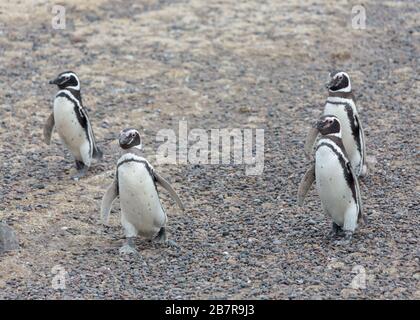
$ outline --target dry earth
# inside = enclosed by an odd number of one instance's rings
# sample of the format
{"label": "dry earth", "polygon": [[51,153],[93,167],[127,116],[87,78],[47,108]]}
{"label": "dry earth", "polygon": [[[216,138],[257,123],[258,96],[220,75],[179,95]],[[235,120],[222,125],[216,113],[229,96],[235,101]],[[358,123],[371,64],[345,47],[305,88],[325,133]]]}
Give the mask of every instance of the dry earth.
{"label": "dry earth", "polygon": [[[417,1],[363,1],[367,16],[365,31],[351,28],[351,1],[253,1],[157,0],[125,1],[103,0],[66,2],[66,30],[52,30],[51,1],[1,1],[0,5],[0,162],[1,166],[0,219],[13,227],[19,236],[20,250],[0,255],[0,299],[45,299],[157,298],[296,299],[368,298],[373,299],[420,299],[420,285],[418,215],[419,211],[418,156],[419,100],[419,6]],[[122,128],[132,126],[142,130],[146,156],[153,164],[158,145],[154,138],[160,129],[178,129],[179,120],[187,120],[189,128],[260,128],[265,130],[265,169],[261,176],[245,176],[244,165],[154,165],[170,180],[188,208],[181,214],[165,192],[161,192],[169,217],[168,226],[171,238],[178,243],[179,248],[164,247],[138,239],[137,244],[143,258],[119,256],[118,249],[123,242],[118,203],[114,207],[110,227],[102,228],[98,222],[99,203],[105,189],[112,179],[118,154],[115,139]],[[323,86],[329,70],[340,67],[351,74],[367,138],[368,155],[376,162],[361,185],[365,211],[369,217],[369,224],[360,228],[350,246],[337,246],[326,237],[331,222],[323,214],[315,191],[311,191],[304,208],[296,205],[297,185],[307,165],[303,152],[303,141],[310,123],[319,116],[326,96]],[[94,164],[86,178],[78,182],[72,180],[73,160],[54,133],[51,147],[42,143],[42,126],[52,109],[52,98],[56,90],[47,81],[66,69],[76,70],[82,81],[82,95],[89,112],[96,136],[105,154],[104,161]],[[60,291],[53,288],[55,265],[66,270],[66,288]],[[358,280],[363,286],[350,285]]]}

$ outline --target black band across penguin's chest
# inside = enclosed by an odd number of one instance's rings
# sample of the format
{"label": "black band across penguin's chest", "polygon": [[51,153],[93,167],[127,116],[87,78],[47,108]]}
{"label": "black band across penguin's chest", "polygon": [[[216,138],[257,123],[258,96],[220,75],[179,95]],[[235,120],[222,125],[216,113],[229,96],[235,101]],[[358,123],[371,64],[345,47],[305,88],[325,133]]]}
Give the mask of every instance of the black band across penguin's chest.
{"label": "black band across penguin's chest", "polygon": [[128,158],[130,159],[126,159],[117,164],[117,166],[116,175],[118,180],[118,170],[120,166],[126,163],[133,162],[143,164],[151,177],[154,184],[156,191],[157,189],[157,188],[155,176],[152,169],[147,161],[133,158]]}
{"label": "black band across penguin's chest", "polygon": [[88,129],[88,121],[81,109],[81,105],[80,101],[76,101],[74,97],[72,97],[68,94],[65,92],[61,92],[55,97],[62,97],[68,100],[73,103],[74,107],[74,111],[78,120],[79,124],[82,126],[86,133],[89,140]]}

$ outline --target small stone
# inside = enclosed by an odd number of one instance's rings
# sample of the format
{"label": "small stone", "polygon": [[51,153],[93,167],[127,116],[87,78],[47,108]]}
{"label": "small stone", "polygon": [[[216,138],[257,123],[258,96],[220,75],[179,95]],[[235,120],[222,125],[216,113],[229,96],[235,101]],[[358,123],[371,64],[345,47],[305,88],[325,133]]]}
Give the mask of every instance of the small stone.
{"label": "small stone", "polygon": [[70,39],[72,43],[75,43],[86,42],[86,38],[80,35],[72,35]]}
{"label": "small stone", "polygon": [[15,233],[11,227],[4,223],[0,223],[0,254],[7,251],[17,250],[19,248],[19,244]]}

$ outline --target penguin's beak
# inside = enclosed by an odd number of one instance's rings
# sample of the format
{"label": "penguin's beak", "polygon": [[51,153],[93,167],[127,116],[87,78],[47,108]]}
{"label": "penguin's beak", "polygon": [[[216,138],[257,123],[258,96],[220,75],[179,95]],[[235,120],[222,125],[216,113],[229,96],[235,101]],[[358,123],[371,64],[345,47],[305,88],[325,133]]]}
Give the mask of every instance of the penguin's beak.
{"label": "penguin's beak", "polygon": [[335,84],[336,86],[338,82],[338,78],[331,78],[329,82],[327,82],[325,86],[327,89],[331,89],[330,88],[335,86]]}
{"label": "penguin's beak", "polygon": [[316,130],[318,130],[318,128],[320,120],[316,120],[318,121],[313,122],[311,127]]}
{"label": "penguin's beak", "polygon": [[132,140],[130,136],[130,135],[121,134],[119,138],[119,145],[122,147],[127,145],[130,144],[131,140]]}
{"label": "penguin's beak", "polygon": [[321,120],[317,122],[315,126],[315,129],[319,130],[318,131],[322,129],[324,126],[324,122]]}
{"label": "penguin's beak", "polygon": [[57,79],[51,80],[50,79],[49,84],[53,84],[58,85],[59,83],[59,78],[55,78]]}

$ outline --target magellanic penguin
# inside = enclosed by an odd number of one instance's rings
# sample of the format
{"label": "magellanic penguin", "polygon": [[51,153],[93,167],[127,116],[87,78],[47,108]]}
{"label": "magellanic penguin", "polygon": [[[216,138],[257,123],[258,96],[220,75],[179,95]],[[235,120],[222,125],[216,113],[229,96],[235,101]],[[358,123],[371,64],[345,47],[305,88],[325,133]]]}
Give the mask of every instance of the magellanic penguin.
{"label": "magellanic penguin", "polygon": [[[336,116],[339,120],[341,124],[342,136],[343,143],[349,156],[349,159],[357,175],[361,177],[365,176],[367,172],[367,167],[365,161],[365,140],[363,128],[358,113],[356,106],[349,75],[344,72],[332,72],[330,75],[330,82],[326,85],[329,91],[329,95],[326,102],[323,114]],[[305,153],[309,155],[316,139],[318,132],[315,128],[309,132],[305,145]]]}
{"label": "magellanic penguin", "polygon": [[48,83],[58,85],[59,90],[55,96],[53,110],[44,127],[44,142],[49,145],[53,128],[55,127],[61,139],[74,156],[78,172],[74,177],[76,180],[85,175],[88,168],[91,164],[92,158],[101,159],[103,154],[96,144],[93,132],[87,112],[83,106],[80,91],[80,80],[74,72],[68,71],[59,74],[57,78]]}
{"label": "magellanic penguin", "polygon": [[338,118],[332,115],[325,115],[320,118],[316,125],[316,129],[321,135],[316,148],[315,157],[315,161],[307,171],[299,185],[298,194],[298,204],[302,205],[305,197],[314,180],[316,180],[316,185],[318,193],[321,199],[322,206],[325,213],[333,219],[333,234],[336,235],[340,230],[344,231],[345,237],[343,242],[349,242],[359,222],[365,220],[362,210],[362,205],[358,179],[351,165],[344,147],[342,140],[341,126]]}
{"label": "magellanic penguin", "polygon": [[137,252],[134,247],[134,240],[137,235],[150,239],[155,239],[162,243],[174,243],[168,242],[165,228],[167,220],[166,212],[162,206],[157,189],[157,183],[166,189],[182,210],[184,210],[183,204],[174,190],[168,182],[156,172],[150,164],[141,154],[141,138],[139,133],[136,129],[130,128],[121,131],[119,138],[119,144],[122,149],[123,153],[117,164],[116,175],[114,180],[107,190],[102,200],[101,209],[101,217],[104,224],[108,223],[109,215],[112,203],[117,196],[120,196],[121,214],[121,222],[124,229],[127,242],[119,251],[123,254]]}

